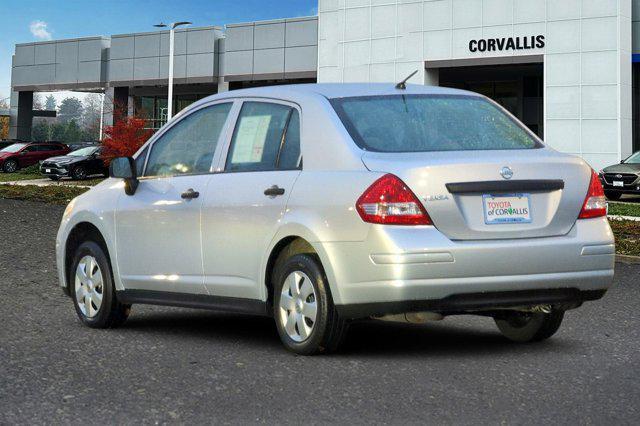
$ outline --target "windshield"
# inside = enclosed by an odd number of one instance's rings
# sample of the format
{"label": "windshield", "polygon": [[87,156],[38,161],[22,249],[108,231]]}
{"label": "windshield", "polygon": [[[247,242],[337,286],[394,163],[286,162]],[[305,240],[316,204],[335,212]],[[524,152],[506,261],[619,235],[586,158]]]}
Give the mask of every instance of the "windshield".
{"label": "windshield", "polygon": [[98,149],[97,147],[88,147],[80,149],[79,149],[68,154],[66,155],[71,156],[79,156],[77,157],[84,156],[89,156],[95,153]]}
{"label": "windshield", "polygon": [[4,148],[5,149],[0,150],[0,152],[8,152],[13,153],[17,152],[27,145],[22,143],[17,143]]}
{"label": "windshield", "polygon": [[629,164],[640,164],[640,151],[637,152],[633,154],[624,161],[624,163]]}
{"label": "windshield", "polygon": [[524,127],[493,104],[483,98],[457,95],[388,95],[332,99],[331,103],[354,140],[362,149],[379,152],[414,152],[527,149],[538,148],[542,146]]}

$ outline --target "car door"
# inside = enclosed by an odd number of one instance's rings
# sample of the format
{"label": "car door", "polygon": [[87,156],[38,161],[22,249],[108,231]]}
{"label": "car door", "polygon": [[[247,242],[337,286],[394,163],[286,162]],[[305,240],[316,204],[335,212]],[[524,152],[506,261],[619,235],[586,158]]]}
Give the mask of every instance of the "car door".
{"label": "car door", "polygon": [[152,142],[143,152],[147,158],[139,185],[133,196],[121,195],[116,210],[116,245],[118,269],[123,284],[126,289],[202,294],[206,292],[203,286],[200,223],[200,211],[204,194],[220,137],[223,132],[233,103],[226,102],[206,106],[191,112],[175,123]]}
{"label": "car door", "polygon": [[40,145],[33,144],[25,147],[18,153],[17,157],[20,167],[28,167],[38,162],[40,157]]}
{"label": "car door", "polygon": [[205,193],[202,215],[204,283],[210,295],[244,298],[262,299],[264,292],[260,277],[263,258],[268,247],[276,232],[294,183],[300,172],[300,112],[296,105],[281,102],[258,100],[245,100],[242,104],[233,132],[231,132],[219,166],[219,173],[212,175]]}

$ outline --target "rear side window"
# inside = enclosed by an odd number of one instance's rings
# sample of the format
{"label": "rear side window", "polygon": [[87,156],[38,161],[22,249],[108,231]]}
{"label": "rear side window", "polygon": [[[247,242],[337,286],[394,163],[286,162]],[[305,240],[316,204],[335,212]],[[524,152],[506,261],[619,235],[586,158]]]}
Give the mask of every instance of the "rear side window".
{"label": "rear side window", "polygon": [[331,102],[343,123],[356,143],[364,150],[379,152],[414,152],[527,149],[538,148],[543,146],[526,131],[524,127],[490,102],[482,98],[469,96],[447,95],[391,95],[332,99]]}
{"label": "rear side window", "polygon": [[184,117],[153,143],[146,166],[145,176],[169,176],[189,174],[202,174],[210,171],[215,150],[221,133],[232,105],[232,103],[224,103],[203,108]]}
{"label": "rear side window", "polygon": [[300,147],[299,114],[295,109],[285,105],[261,102],[244,102],[237,121],[228,154],[225,169],[227,171],[263,171],[289,169],[297,168],[300,155]]}

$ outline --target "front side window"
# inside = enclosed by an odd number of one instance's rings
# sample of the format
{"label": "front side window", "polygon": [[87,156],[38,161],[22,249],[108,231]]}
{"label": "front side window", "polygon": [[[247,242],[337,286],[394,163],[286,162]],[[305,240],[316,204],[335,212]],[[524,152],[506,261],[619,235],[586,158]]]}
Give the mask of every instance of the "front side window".
{"label": "front side window", "polygon": [[186,116],[174,125],[157,140],[152,145],[144,176],[167,176],[209,173],[217,143],[233,103],[224,103],[203,108]]}
{"label": "front side window", "polygon": [[229,150],[225,170],[230,171],[264,171],[296,168],[300,150],[299,145],[299,123],[299,118],[297,110],[285,105],[261,102],[245,102],[239,115]]}
{"label": "front side window", "polygon": [[422,152],[445,151],[495,150],[530,149],[542,146],[525,128],[492,103],[479,97],[452,95],[390,95],[388,96],[371,96],[333,99],[331,102],[343,123],[354,140],[362,149],[378,152]]}

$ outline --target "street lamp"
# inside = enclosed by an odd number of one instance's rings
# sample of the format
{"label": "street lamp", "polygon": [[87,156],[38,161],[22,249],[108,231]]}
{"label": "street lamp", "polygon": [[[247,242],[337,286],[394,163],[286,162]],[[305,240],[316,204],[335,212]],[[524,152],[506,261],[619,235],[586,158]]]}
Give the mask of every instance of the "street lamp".
{"label": "street lamp", "polygon": [[169,36],[169,59],[168,92],[168,97],[167,120],[168,121],[172,118],[173,91],[174,57],[174,32],[177,27],[184,25],[190,25],[192,22],[184,21],[168,24],[160,23],[153,26],[159,28],[163,28],[170,27]]}

